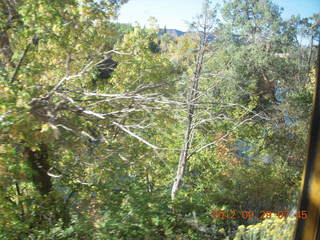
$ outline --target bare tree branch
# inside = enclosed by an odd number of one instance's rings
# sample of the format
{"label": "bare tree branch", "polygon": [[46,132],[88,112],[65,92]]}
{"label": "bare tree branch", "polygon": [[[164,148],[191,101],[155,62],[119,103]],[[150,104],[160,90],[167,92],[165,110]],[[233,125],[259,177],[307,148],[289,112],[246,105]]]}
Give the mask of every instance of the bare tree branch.
{"label": "bare tree branch", "polygon": [[130,131],[130,130],[123,126],[118,123],[114,122],[111,123],[118,127],[122,130],[130,135],[135,138],[144,143],[148,146],[155,150],[159,149],[158,147],[150,143],[136,134]]}
{"label": "bare tree branch", "polygon": [[27,53],[29,50],[31,46],[31,43],[29,43],[24,50],[23,54],[22,54],[18,63],[15,68],[14,72],[9,82],[11,84],[15,81],[19,71],[21,67],[23,61],[27,54]]}

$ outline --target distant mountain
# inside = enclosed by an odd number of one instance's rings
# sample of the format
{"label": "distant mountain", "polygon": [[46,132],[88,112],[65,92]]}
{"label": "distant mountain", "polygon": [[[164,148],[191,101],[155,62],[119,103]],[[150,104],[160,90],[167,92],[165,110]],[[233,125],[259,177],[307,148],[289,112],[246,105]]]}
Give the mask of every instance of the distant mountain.
{"label": "distant mountain", "polygon": [[[161,29],[159,32],[159,36],[166,34],[167,34],[173,37],[174,38],[179,37],[183,35],[193,33],[191,32],[185,32],[175,29]],[[208,38],[208,42],[211,42],[215,40],[215,39],[214,35],[210,34]]]}
{"label": "distant mountain", "polygon": [[161,29],[159,33],[159,35],[164,35],[166,33],[171,36],[175,38],[183,35],[187,33],[176,29]]}

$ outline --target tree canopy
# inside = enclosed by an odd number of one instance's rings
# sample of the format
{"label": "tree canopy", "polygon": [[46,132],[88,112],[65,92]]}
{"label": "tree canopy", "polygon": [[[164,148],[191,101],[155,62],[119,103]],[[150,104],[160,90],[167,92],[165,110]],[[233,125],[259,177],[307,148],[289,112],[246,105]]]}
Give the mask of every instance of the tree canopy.
{"label": "tree canopy", "polygon": [[[292,227],[296,219],[294,214],[305,156],[308,125],[311,112],[313,85],[315,81],[315,45],[319,43],[319,30],[315,24],[320,19],[317,14],[308,18],[293,16],[286,21],[281,17],[282,9],[269,0],[228,0],[221,6],[212,6],[211,1],[204,1],[203,10],[191,25],[189,32],[179,37],[172,37],[160,29],[155,18],[150,19],[148,28],[113,22],[125,0],[74,0],[60,1],[38,0],[0,0],[0,239],[239,239],[250,239],[259,235],[271,238],[286,228],[283,239],[290,239]],[[254,212],[259,218],[243,218],[241,213]],[[237,212],[238,219],[229,219],[223,214]],[[284,210],[286,215],[282,220],[277,215]],[[271,225],[275,232],[268,231]],[[299,41],[302,34],[305,41]]]}

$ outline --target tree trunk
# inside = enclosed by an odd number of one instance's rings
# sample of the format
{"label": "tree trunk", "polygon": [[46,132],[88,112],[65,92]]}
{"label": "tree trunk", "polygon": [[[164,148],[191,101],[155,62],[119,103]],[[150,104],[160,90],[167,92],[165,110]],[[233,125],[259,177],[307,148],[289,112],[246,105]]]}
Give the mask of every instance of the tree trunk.
{"label": "tree trunk", "polygon": [[40,145],[40,150],[34,151],[33,152],[30,148],[26,148],[24,153],[26,158],[32,169],[33,170],[32,177],[33,182],[39,191],[41,195],[45,195],[49,193],[52,189],[52,185],[51,178],[47,173],[50,167],[48,163],[48,149],[47,145],[43,144]]}
{"label": "tree trunk", "polygon": [[15,1],[1,0],[0,1],[0,10],[3,15],[1,20],[2,20],[6,21],[4,26],[2,26],[0,33],[0,54],[2,59],[0,61],[0,67],[4,67],[8,65],[12,67],[15,67],[15,65],[11,60],[13,53],[11,47],[9,36],[7,31],[11,28],[12,24],[19,19],[19,15],[16,9],[17,9],[18,5]]}
{"label": "tree trunk", "polygon": [[314,34],[312,33],[310,44],[310,46],[308,58],[308,74],[310,71],[311,61],[312,57],[313,43],[314,38]]}

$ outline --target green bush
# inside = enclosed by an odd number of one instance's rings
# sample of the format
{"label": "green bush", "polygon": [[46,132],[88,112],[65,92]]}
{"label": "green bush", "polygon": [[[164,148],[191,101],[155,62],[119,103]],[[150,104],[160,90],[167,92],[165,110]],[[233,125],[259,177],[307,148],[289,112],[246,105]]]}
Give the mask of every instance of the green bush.
{"label": "green bush", "polygon": [[235,236],[234,240],[291,240],[293,235],[296,218],[294,217],[289,217],[286,219],[281,219],[275,216],[271,217],[273,218],[267,219],[259,223],[254,225],[250,225],[246,227],[242,225],[238,227],[238,231]]}

